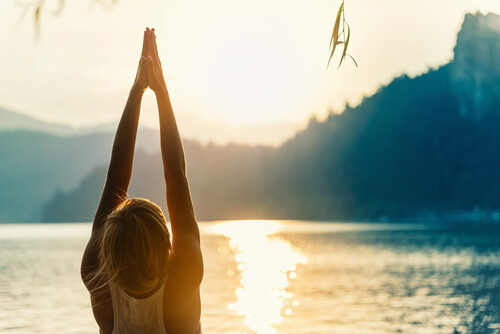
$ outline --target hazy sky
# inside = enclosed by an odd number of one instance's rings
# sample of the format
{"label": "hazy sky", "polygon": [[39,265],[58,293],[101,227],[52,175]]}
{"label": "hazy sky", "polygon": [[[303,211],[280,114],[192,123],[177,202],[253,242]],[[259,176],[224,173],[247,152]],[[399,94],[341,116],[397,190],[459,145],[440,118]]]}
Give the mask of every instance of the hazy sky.
{"label": "hazy sky", "polygon": [[[312,115],[324,116],[331,110],[341,112],[345,103],[358,104],[363,96],[370,95],[393,78],[404,73],[414,76],[451,60],[456,37],[466,12],[500,13],[500,0],[345,0],[346,18],[352,29],[349,51],[360,65],[357,69],[349,59],[337,70],[338,54],[329,70],[325,71],[329,53],[328,46],[334,20],[341,0],[120,0],[109,10],[93,0],[67,0],[63,13],[57,17],[52,14],[57,7],[58,0],[46,0],[41,16],[41,39],[34,41],[33,8],[19,21],[23,8],[16,6],[16,0],[0,0],[0,106],[44,120],[66,124],[77,127],[116,122],[119,118],[135,74],[141,48],[143,29],[147,26],[156,27],[160,55],[182,136],[204,141],[260,143],[275,144],[282,142],[304,126]],[[144,99],[141,123],[156,126],[157,119],[154,95],[148,92]]]}

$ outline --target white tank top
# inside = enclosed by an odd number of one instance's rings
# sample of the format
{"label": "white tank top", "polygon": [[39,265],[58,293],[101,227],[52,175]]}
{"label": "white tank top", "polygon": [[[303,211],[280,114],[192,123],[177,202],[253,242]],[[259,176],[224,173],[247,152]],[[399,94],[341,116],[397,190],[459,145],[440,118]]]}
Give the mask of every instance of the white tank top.
{"label": "white tank top", "polygon": [[167,334],[164,327],[163,314],[163,306],[164,284],[154,293],[150,296],[142,299],[137,299],[130,296],[122,289],[111,282],[110,287],[113,308],[114,320],[114,325],[112,334],[135,334],[139,333],[150,334]]}

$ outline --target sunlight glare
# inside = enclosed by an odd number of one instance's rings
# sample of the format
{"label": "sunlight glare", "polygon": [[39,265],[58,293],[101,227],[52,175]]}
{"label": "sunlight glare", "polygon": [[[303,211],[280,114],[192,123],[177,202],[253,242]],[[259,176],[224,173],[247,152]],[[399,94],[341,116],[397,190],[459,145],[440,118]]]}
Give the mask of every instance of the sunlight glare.
{"label": "sunlight glare", "polygon": [[[295,272],[297,264],[307,264],[307,258],[298,247],[293,247],[288,241],[273,235],[280,231],[280,224],[275,221],[232,221],[215,225],[212,229],[212,233],[224,235],[229,239],[229,245],[235,254],[235,259],[238,264],[237,268],[240,272],[240,286],[236,290],[237,302],[228,305],[228,309],[236,312],[240,315],[245,317],[244,324],[257,333],[261,334],[276,333],[276,329],[272,325],[284,322],[282,312],[285,305],[285,301],[293,297],[292,293],[286,290],[291,285],[288,278],[297,277]],[[292,315],[293,311],[288,307],[283,313],[288,316]],[[295,300],[291,305],[298,306],[298,300]]]}

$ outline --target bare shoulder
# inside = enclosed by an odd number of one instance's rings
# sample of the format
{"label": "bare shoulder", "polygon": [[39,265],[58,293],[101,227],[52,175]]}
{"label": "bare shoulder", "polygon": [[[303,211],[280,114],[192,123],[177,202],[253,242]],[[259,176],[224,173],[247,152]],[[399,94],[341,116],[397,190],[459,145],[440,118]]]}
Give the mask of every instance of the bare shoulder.
{"label": "bare shoulder", "polygon": [[93,232],[88,242],[83,255],[81,263],[81,277],[84,283],[89,291],[91,290],[91,283],[93,280],[99,264],[98,259],[98,238],[97,233]]}
{"label": "bare shoulder", "polygon": [[173,279],[178,280],[189,287],[191,289],[197,288],[201,283],[204,272],[204,267],[203,258],[201,250],[200,241],[196,236],[185,236],[182,240],[182,244],[175,248],[174,249],[170,256],[169,263],[169,276]]}

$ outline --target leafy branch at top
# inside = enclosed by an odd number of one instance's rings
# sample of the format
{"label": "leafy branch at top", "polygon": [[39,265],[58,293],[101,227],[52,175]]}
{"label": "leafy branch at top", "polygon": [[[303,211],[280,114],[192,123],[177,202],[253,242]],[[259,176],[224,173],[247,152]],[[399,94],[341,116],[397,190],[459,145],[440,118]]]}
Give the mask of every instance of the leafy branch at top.
{"label": "leafy branch at top", "polygon": [[[33,1],[25,0],[14,0],[18,7],[22,8],[22,12],[18,20],[18,24],[24,17],[28,12],[32,11],[34,20],[35,38],[38,39],[40,34],[40,25],[41,13],[45,8],[47,0],[31,0]],[[54,0],[51,2],[57,3],[57,7],[53,10],[52,14],[56,16],[61,14],[64,10],[65,0]],[[119,0],[91,0],[98,3],[105,7],[108,7],[116,3]]]}
{"label": "leafy branch at top", "polygon": [[[332,59],[337,46],[343,44],[344,48],[337,70],[340,67],[343,61],[347,56],[351,58],[356,66],[358,67],[357,63],[353,57],[347,53],[347,49],[349,44],[350,38],[350,28],[345,18],[345,5],[343,0],[342,3],[338,11],[334,25],[332,35],[330,41],[330,56],[328,61],[327,70]],[[341,19],[342,17],[342,30],[339,34]],[[346,33],[346,25],[347,27],[347,36]],[[340,40],[342,36],[343,40]]]}

